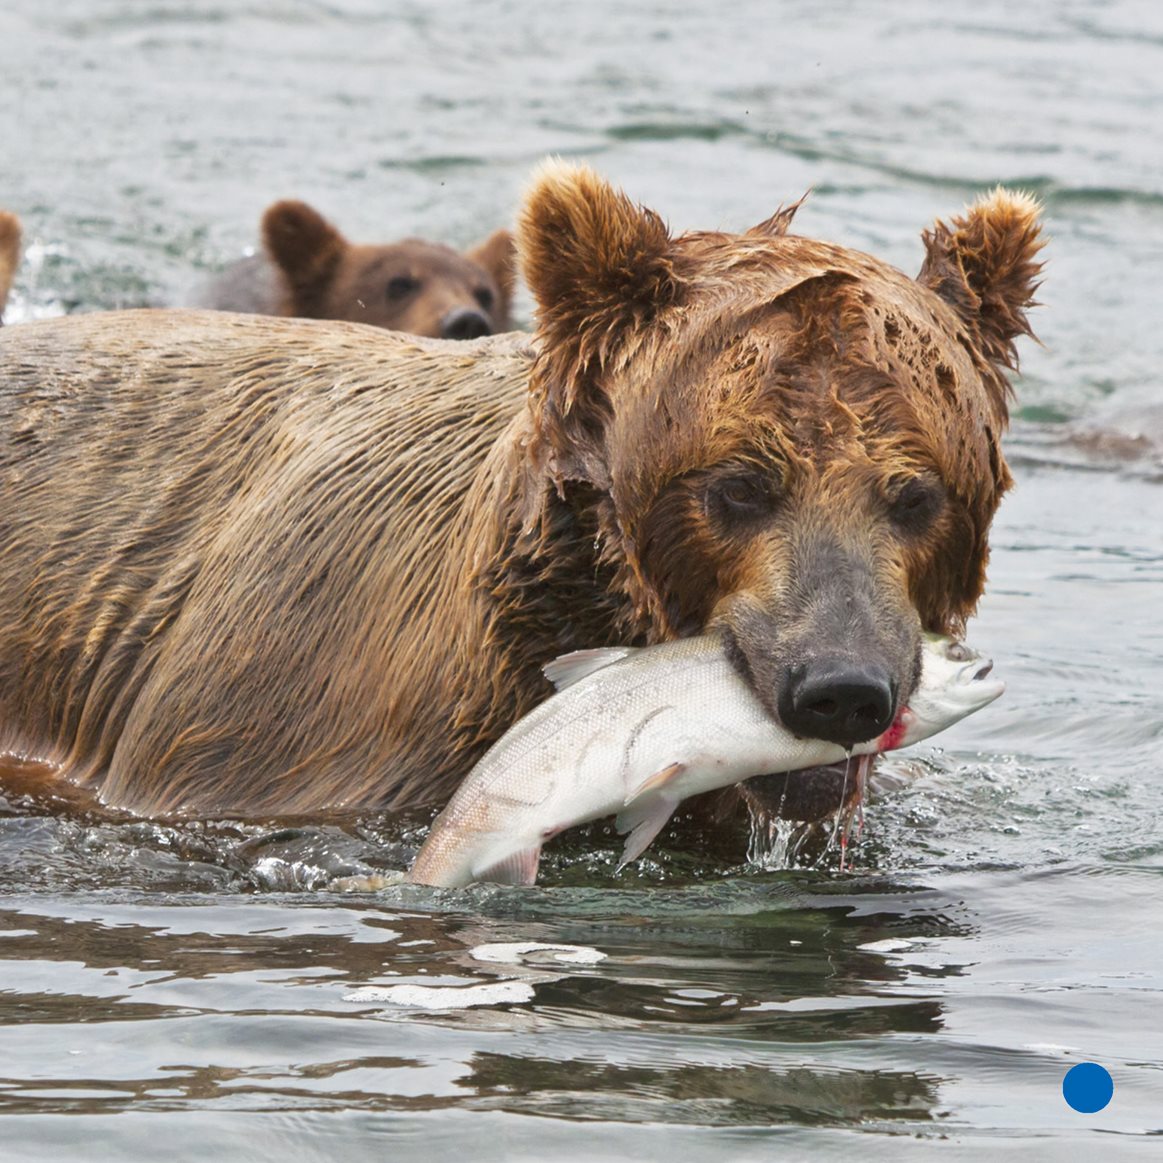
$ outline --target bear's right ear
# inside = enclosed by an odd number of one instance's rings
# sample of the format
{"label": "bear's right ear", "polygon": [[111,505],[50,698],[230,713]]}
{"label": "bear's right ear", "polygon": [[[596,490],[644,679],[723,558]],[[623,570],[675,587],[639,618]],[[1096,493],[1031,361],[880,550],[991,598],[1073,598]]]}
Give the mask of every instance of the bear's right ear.
{"label": "bear's right ear", "polygon": [[658,310],[675,300],[679,285],[673,268],[670,235],[659,215],[638,206],[588,168],[550,160],[538,168],[518,222],[517,245],[523,272],[536,300],[539,329],[554,350],[575,346],[580,365],[603,362],[620,329],[646,323]]}
{"label": "bear's right ear", "polygon": [[263,244],[268,254],[285,275],[290,289],[289,313],[301,317],[319,317],[326,292],[334,277],[339,261],[348,245],[343,235],[310,206],[301,201],[285,200],[274,204],[263,214],[262,225]]}
{"label": "bear's right ear", "polygon": [[538,169],[518,220],[517,245],[522,271],[537,304],[542,425],[554,448],[558,472],[593,479],[602,475],[593,453],[610,402],[603,391],[602,375],[628,337],[643,330],[660,311],[677,300],[682,285],[675,271],[671,238],[660,216],[635,204],[588,168],[550,159]]}

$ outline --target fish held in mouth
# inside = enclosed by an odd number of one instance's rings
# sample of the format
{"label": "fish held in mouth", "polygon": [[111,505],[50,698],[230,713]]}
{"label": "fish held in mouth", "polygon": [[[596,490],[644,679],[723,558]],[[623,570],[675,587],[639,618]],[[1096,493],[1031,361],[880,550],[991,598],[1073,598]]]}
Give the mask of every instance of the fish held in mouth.
{"label": "fish held in mouth", "polygon": [[[570,827],[615,814],[617,830],[627,836],[619,868],[642,855],[682,800],[763,774],[787,772],[838,762],[850,753],[839,744],[796,736],[773,718],[731,663],[720,637],[709,635],[642,648],[614,648],[580,651],[557,658],[543,669],[558,692],[514,724],[475,766],[435,821],[407,877],[412,883],[455,888],[480,880],[517,884],[535,883],[543,843]],[[909,745],[939,732],[1001,696],[1005,684],[991,677],[992,664],[952,638],[928,635],[923,643],[921,677],[915,692],[884,733],[852,748],[851,754],[868,755]]]}

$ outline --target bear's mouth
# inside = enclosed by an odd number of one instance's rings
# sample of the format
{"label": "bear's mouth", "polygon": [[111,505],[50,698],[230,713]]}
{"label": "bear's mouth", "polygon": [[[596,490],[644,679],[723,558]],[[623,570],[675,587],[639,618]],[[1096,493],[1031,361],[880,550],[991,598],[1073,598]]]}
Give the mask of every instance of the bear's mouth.
{"label": "bear's mouth", "polygon": [[844,811],[849,812],[859,807],[863,797],[863,780],[857,778],[857,760],[842,760],[836,763],[780,773],[774,773],[752,777],[738,785],[744,800],[752,814],[762,819],[780,818],[808,823],[829,819]]}
{"label": "bear's mouth", "polygon": [[[782,725],[777,702],[764,685],[758,682],[749,659],[734,630],[730,625],[725,624],[719,627],[720,636],[728,662],[747,685],[774,721]],[[752,778],[763,780],[768,776],[758,776]],[[794,773],[782,773],[786,776]]]}

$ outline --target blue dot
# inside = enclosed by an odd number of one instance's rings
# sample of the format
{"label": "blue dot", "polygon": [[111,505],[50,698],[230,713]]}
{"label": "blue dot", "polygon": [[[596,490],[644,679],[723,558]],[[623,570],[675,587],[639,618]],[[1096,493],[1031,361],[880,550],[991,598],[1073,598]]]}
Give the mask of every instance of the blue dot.
{"label": "blue dot", "polygon": [[1064,1077],[1062,1084],[1063,1097],[1071,1108],[1082,1113],[1095,1113],[1105,1108],[1113,1097],[1114,1084],[1110,1073],[1102,1066],[1093,1062],[1082,1062],[1071,1068]]}

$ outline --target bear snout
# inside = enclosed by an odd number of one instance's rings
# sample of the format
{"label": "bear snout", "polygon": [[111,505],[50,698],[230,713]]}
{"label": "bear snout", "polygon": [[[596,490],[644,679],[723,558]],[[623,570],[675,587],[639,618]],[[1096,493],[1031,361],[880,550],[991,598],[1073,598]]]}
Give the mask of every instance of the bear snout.
{"label": "bear snout", "polygon": [[919,677],[921,624],[914,608],[888,577],[851,559],[828,554],[832,568],[829,576],[815,568],[797,569],[780,584],[734,594],[719,605],[707,628],[721,631],[730,660],[768,712],[795,735],[850,747],[878,737],[890,727],[898,710],[911,695]]}
{"label": "bear snout", "polygon": [[465,340],[483,337],[492,334],[492,327],[486,316],[479,311],[469,308],[457,308],[450,311],[440,319],[440,338],[456,340]]}
{"label": "bear snout", "polygon": [[790,668],[777,699],[779,715],[785,726],[798,736],[826,740],[847,747],[878,737],[891,725],[896,711],[894,684],[886,668],[876,662],[832,656],[812,660]]}

